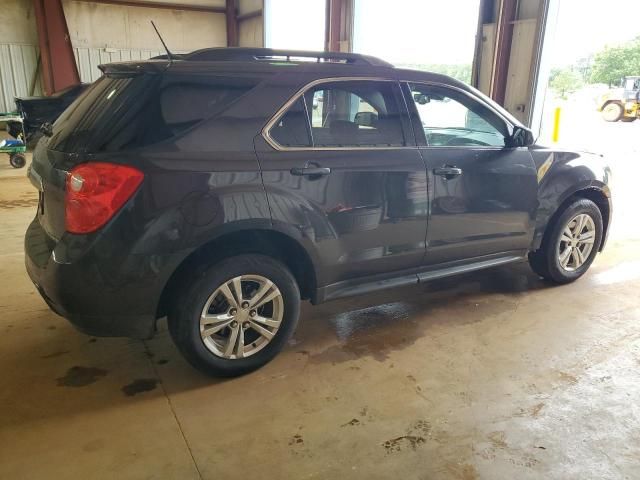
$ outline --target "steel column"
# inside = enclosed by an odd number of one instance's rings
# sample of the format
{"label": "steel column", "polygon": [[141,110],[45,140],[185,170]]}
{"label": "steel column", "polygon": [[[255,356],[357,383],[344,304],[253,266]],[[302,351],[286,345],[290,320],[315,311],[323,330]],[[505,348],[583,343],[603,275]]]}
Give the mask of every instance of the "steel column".
{"label": "steel column", "polygon": [[34,6],[39,42],[44,90],[46,95],[50,95],[67,87],[78,84],[80,80],[63,9],[61,0],[34,0]]}
{"label": "steel column", "polygon": [[226,0],[226,17],[227,39],[227,47],[234,47],[238,46],[238,23],[237,8],[237,4],[236,0]]}
{"label": "steel column", "polygon": [[325,51],[342,52],[352,52],[353,11],[353,0],[326,0],[325,31]]}
{"label": "steel column", "polygon": [[510,57],[514,26],[517,12],[517,0],[500,0],[500,4],[498,13],[496,35],[496,40],[491,88],[491,98],[503,106],[505,99]]}

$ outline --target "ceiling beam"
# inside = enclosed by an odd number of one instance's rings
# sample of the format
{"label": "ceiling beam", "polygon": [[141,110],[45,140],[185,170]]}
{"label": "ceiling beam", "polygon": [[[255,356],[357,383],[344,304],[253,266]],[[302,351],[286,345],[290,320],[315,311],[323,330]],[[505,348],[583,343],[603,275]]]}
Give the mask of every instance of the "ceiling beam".
{"label": "ceiling beam", "polygon": [[223,14],[227,12],[226,7],[187,5],[176,3],[150,2],[137,2],[129,0],[76,0],[88,3],[96,3],[113,5],[128,6],[162,9],[205,12],[212,13],[219,13]]}
{"label": "ceiling beam", "polygon": [[245,13],[237,16],[237,21],[240,22],[254,18],[261,17],[263,14],[262,8],[254,11]]}

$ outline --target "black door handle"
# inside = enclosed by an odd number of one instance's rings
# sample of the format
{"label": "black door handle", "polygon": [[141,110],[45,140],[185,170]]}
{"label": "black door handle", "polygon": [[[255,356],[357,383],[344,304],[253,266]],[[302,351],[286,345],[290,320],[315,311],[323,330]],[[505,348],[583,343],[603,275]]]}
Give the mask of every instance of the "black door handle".
{"label": "black door handle", "polygon": [[434,175],[443,176],[447,179],[451,179],[457,176],[462,175],[462,168],[453,167],[445,166],[447,167],[435,168],[433,171]]}
{"label": "black door handle", "polygon": [[307,167],[303,168],[295,167],[290,170],[290,174],[297,176],[323,176],[331,174],[331,169],[327,167]]}

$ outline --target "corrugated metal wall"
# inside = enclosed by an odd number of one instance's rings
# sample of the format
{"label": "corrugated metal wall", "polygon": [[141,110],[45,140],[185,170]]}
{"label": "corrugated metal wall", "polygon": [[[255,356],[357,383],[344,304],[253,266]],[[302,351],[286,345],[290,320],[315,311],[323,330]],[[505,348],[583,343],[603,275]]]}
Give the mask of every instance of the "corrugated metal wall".
{"label": "corrugated metal wall", "polygon": [[[0,44],[0,112],[15,111],[14,97],[26,96],[30,95],[29,90],[33,82],[36,71],[38,55],[38,49],[35,45],[17,44]],[[34,95],[42,95],[42,90],[39,75],[35,85]]]}
{"label": "corrugated metal wall", "polygon": [[[14,97],[30,95],[29,89],[32,84],[36,69],[38,58],[38,48],[33,45],[7,44],[0,44],[0,112],[6,112],[15,110]],[[131,49],[127,50],[108,48],[74,48],[75,55],[81,81],[90,83],[102,76],[98,66],[105,63],[134,60],[143,60],[165,53],[158,50],[141,50]],[[33,95],[42,95],[41,78],[39,74]]]}

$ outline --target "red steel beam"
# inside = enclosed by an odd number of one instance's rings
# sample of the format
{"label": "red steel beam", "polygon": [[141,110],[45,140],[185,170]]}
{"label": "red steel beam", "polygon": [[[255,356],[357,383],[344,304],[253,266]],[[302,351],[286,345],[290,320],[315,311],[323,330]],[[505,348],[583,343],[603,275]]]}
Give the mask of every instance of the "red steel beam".
{"label": "red steel beam", "polygon": [[61,0],[34,0],[34,7],[38,32],[42,69],[42,74],[45,94],[49,95],[70,86],[80,83],[79,76]]}
{"label": "red steel beam", "polygon": [[227,47],[234,47],[238,46],[238,26],[237,9],[236,0],[226,0],[226,17],[227,39]]}
{"label": "red steel beam", "polygon": [[167,3],[148,1],[150,2],[138,2],[130,0],[75,0],[90,3],[99,3],[104,4],[152,8],[156,9],[160,8],[167,9],[189,11],[207,12],[212,13],[226,13],[226,7],[205,6],[191,5],[185,5],[178,3]]}
{"label": "red steel beam", "polygon": [[341,24],[343,8],[343,0],[326,0],[325,36],[325,51],[339,52],[340,50]]}
{"label": "red steel beam", "polygon": [[514,26],[514,22],[516,18],[517,0],[501,0],[498,14],[493,73],[491,87],[491,96],[499,105],[504,105],[508,75],[510,56]]}

